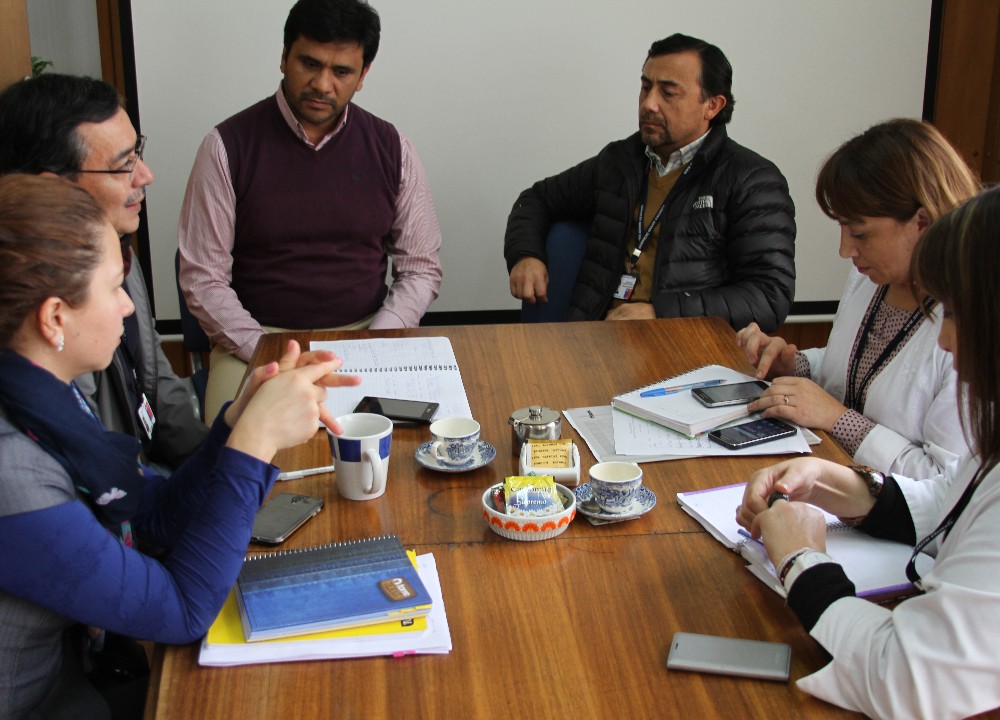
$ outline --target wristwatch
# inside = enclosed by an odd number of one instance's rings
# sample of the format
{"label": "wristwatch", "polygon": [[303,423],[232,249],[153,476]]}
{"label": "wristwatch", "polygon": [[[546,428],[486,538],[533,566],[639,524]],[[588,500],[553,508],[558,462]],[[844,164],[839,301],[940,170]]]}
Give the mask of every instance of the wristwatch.
{"label": "wristwatch", "polygon": [[780,580],[780,581],[786,592],[789,592],[797,579],[803,572],[817,565],[837,562],[833,558],[823,552],[815,550],[808,550],[795,557],[789,569]]}
{"label": "wristwatch", "polygon": [[870,495],[874,498],[878,498],[882,491],[885,479],[884,474],[867,465],[854,465],[849,468],[859,475],[865,482],[868,488]]}

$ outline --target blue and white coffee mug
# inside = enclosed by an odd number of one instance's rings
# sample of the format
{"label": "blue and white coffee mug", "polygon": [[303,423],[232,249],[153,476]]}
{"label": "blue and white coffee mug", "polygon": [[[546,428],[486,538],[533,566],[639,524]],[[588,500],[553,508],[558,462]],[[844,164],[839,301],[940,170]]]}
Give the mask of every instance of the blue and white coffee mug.
{"label": "blue and white coffee mug", "polygon": [[385,493],[393,426],[392,421],[381,415],[366,413],[354,413],[337,418],[344,431],[341,435],[334,435],[328,431],[328,438],[335,461],[337,485],[339,494],[347,499],[359,501],[378,498]]}

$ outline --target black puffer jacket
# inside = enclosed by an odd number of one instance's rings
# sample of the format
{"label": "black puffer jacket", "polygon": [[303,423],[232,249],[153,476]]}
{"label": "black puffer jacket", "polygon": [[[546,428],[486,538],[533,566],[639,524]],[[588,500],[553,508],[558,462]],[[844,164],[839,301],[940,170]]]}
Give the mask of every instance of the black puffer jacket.
{"label": "black puffer jacket", "polygon": [[[737,330],[755,320],[766,333],[775,330],[787,317],[794,294],[794,208],[785,179],[774,164],[728,138],[725,126],[717,126],[711,132],[670,193],[660,229],[652,301],[657,317],[720,316]],[[504,252],[509,270],[524,255],[546,260],[545,237],[550,224],[559,220],[574,220],[592,223],[586,253],[573,291],[567,320],[603,319],[624,267],[629,228],[648,163],[639,133],[608,145],[596,156],[556,176],[538,182],[519,196],[508,219]]]}

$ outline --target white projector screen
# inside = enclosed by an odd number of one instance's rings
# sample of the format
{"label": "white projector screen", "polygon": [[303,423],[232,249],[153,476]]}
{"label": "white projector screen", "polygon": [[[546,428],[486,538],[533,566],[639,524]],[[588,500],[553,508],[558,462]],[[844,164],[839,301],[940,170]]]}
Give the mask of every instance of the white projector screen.
{"label": "white projector screen", "polygon": [[[840,143],[874,123],[894,116],[921,116],[932,0],[754,0],[625,0],[616,4],[600,0],[430,0],[371,0],[383,20],[381,48],[356,103],[392,122],[413,140],[428,173],[442,232],[443,287],[430,312],[517,309],[509,294],[502,245],[507,215],[518,193],[537,179],[559,172],[596,153],[605,143],[636,131],[639,75],[650,42],[678,31],[718,44],[734,66],[735,111],[730,136],[775,162],[789,180],[798,220],[796,301],[837,301],[850,264],[837,257],[838,230],[816,207],[812,189],[820,162]],[[132,3],[141,129],[150,138],[146,157],[157,177],[147,199],[157,316],[161,321],[179,318],[173,275],[177,220],[190,167],[201,139],[215,124],[278,89],[283,24],[292,0],[175,0]]]}

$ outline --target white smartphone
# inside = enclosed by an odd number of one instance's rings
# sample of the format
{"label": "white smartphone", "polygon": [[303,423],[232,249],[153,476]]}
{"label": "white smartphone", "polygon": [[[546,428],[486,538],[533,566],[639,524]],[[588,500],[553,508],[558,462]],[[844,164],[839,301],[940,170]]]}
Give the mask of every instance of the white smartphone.
{"label": "white smartphone", "polygon": [[788,644],[681,632],[676,632],[671,643],[667,664],[668,669],[694,671],[780,681],[787,681],[789,677],[791,657],[791,648]]}

